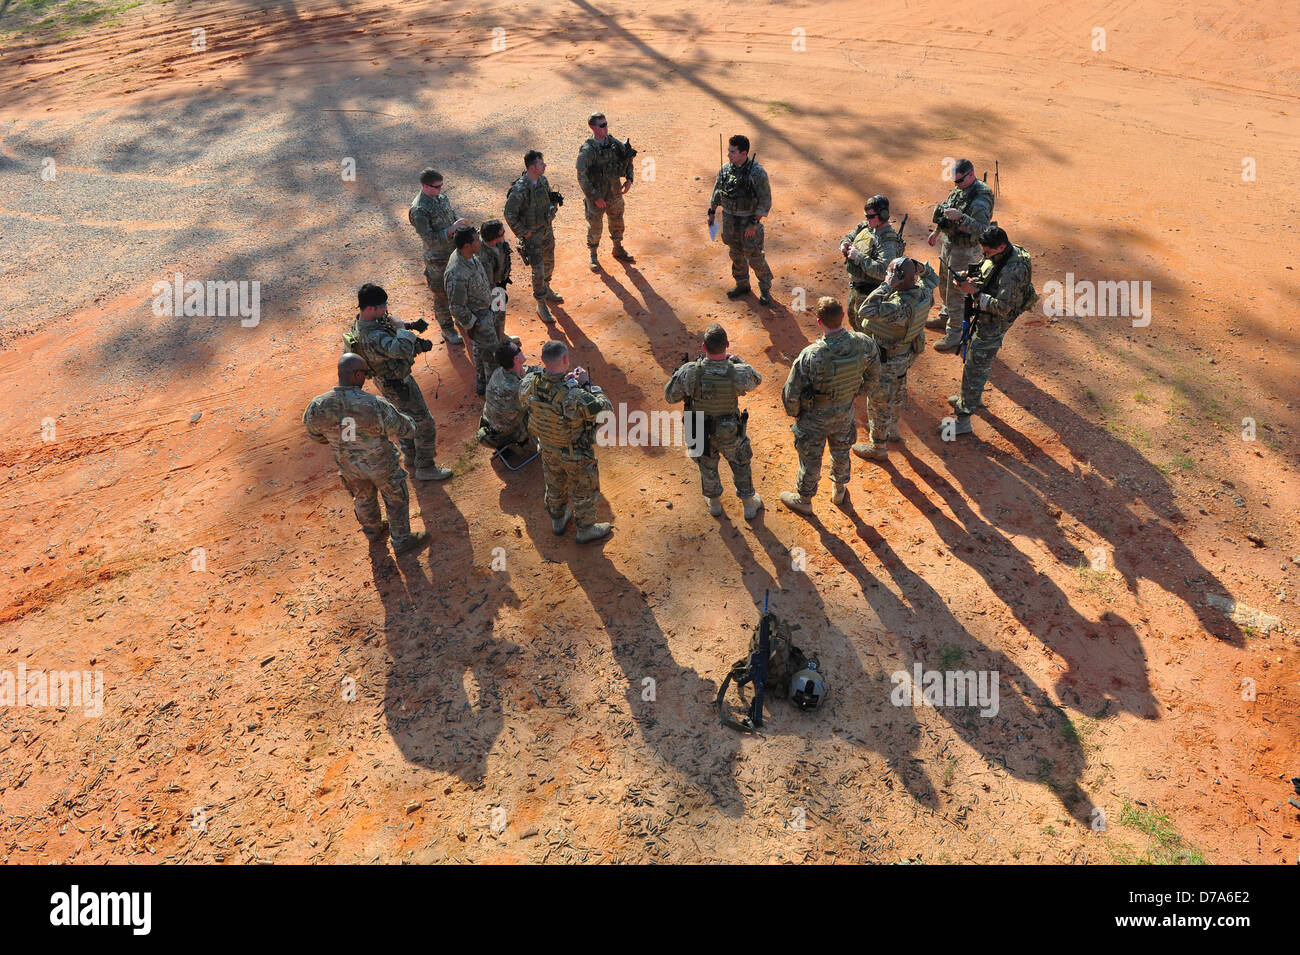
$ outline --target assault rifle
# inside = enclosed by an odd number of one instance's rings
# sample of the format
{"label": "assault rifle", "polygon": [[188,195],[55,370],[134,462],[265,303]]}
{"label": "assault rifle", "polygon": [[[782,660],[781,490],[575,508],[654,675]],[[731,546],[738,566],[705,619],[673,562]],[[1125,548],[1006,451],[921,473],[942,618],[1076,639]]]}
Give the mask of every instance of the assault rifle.
{"label": "assault rifle", "polygon": [[751,674],[750,679],[754,685],[754,693],[749,716],[743,721],[749,728],[761,728],[763,723],[763,704],[765,685],[767,680],[770,651],[770,627],[771,619],[768,613],[770,591],[765,590],[764,611],[760,624],[758,646],[755,652],[751,654],[750,661]]}

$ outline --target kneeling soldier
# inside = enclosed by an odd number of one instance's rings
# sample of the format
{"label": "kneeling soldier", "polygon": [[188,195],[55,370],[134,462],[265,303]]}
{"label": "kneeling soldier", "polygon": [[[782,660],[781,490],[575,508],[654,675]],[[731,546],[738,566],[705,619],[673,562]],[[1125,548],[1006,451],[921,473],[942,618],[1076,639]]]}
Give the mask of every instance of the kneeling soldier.
{"label": "kneeling soldier", "polygon": [[721,497],[723,490],[719,472],[719,456],[725,457],[730,466],[737,493],[743,503],[745,519],[752,520],[762,506],[761,498],[754,491],[751,468],[752,450],[746,431],[748,412],[739,412],[737,398],[761,384],[761,377],[755,369],[727,352],[728,338],[721,324],[713,323],[707,329],[703,340],[706,356],[680,366],[665,387],[665,399],[670,402],[685,401],[687,427],[691,429],[693,453],[700,469],[702,490],[711,514],[716,517],[722,514]]}
{"label": "kneeling soldier", "polygon": [[499,449],[511,444],[523,444],[531,441],[526,422],[526,411],[519,393],[522,377],[530,372],[542,370],[541,366],[526,366],[522,347],[513,339],[507,339],[498,345],[495,356],[498,365],[487,385],[485,403],[477,436],[480,442]]}

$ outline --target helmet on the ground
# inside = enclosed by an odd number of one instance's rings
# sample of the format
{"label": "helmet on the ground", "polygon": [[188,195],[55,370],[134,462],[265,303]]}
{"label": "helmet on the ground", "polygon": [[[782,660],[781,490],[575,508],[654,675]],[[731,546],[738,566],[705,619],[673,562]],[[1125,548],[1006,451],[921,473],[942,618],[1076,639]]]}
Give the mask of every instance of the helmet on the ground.
{"label": "helmet on the ground", "polygon": [[804,668],[791,679],[790,700],[801,709],[806,710],[816,709],[824,703],[830,691],[820,672],[818,660],[809,660]]}

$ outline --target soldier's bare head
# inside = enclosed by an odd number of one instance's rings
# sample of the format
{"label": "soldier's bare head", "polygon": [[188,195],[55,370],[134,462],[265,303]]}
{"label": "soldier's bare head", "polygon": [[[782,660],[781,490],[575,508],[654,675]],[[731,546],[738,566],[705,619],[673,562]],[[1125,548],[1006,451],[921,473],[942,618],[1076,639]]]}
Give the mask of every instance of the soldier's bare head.
{"label": "soldier's bare head", "polygon": [[868,220],[876,224],[887,222],[890,217],[890,206],[888,197],[878,194],[868,199],[864,206],[864,213]]}
{"label": "soldier's bare head", "polygon": [[478,230],[467,226],[456,231],[454,239],[457,250],[463,257],[468,258],[476,254],[481,247]]}
{"label": "soldier's bare head", "polygon": [[819,324],[830,330],[837,330],[841,328],[843,319],[843,306],[832,296],[821,296],[816,303],[816,312]]}
{"label": "soldier's bare head", "polygon": [[481,230],[481,237],[483,242],[489,246],[497,244],[504,237],[504,225],[500,219],[489,219],[483,223]]}
{"label": "soldier's bare head", "polygon": [[608,134],[608,122],[604,114],[600,112],[596,112],[589,115],[588,125],[592,129],[593,135],[598,141],[602,141]]}
{"label": "soldier's bare head", "polygon": [[887,271],[887,279],[893,288],[902,290],[913,288],[916,284],[916,262],[908,257],[897,257],[888,264]]}
{"label": "soldier's bare head", "polygon": [[731,136],[728,142],[728,158],[735,165],[743,164],[747,160],[750,147],[750,140],[745,136],[740,134]]}
{"label": "soldier's bare head", "polygon": [[534,178],[541,176],[545,171],[546,165],[542,152],[535,150],[530,150],[525,153],[524,160],[526,169],[530,176]]}
{"label": "soldier's bare head", "polygon": [[361,387],[364,383],[368,367],[364,358],[354,353],[349,352],[342,355],[339,360],[337,368],[339,384],[343,386],[352,386]]}
{"label": "soldier's bare head", "polygon": [[544,344],[541,351],[542,362],[549,373],[559,373],[567,370],[569,362],[569,350],[566,344],[559,341],[551,340]]}
{"label": "soldier's bare head", "polygon": [[439,195],[444,183],[444,177],[439,171],[430,167],[425,169],[420,175],[420,179],[422,190],[426,195],[433,196]]}
{"label": "soldier's bare head", "polygon": [[974,164],[969,159],[963,158],[958,160],[954,167],[954,183],[961,188],[967,188],[974,182],[975,176]]}
{"label": "soldier's bare head", "polygon": [[388,298],[386,291],[381,287],[372,283],[365,283],[358,291],[358,307],[363,318],[372,320],[386,315]]}
{"label": "soldier's bare head", "polygon": [[729,342],[726,332],[720,324],[715,322],[708,326],[703,339],[703,343],[707,354],[711,357],[726,357]]}
{"label": "soldier's bare head", "polygon": [[984,256],[990,257],[1004,252],[1009,243],[1009,239],[1004,229],[997,226],[989,226],[980,233],[979,240]]}
{"label": "soldier's bare head", "polygon": [[495,354],[495,359],[501,368],[518,372],[526,360],[520,343],[512,338],[507,338],[498,345]]}

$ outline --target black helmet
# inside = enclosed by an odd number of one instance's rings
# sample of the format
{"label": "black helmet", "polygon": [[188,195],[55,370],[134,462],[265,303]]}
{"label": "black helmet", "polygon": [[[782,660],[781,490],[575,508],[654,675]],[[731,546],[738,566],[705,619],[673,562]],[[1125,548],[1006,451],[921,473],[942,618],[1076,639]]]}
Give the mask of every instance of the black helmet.
{"label": "black helmet", "polygon": [[882,195],[878,194],[870,198],[864,205],[864,213],[875,210],[883,221],[888,221],[890,214],[890,206],[888,198]]}

